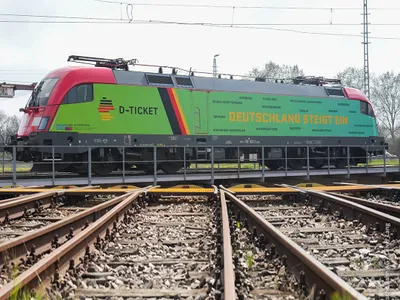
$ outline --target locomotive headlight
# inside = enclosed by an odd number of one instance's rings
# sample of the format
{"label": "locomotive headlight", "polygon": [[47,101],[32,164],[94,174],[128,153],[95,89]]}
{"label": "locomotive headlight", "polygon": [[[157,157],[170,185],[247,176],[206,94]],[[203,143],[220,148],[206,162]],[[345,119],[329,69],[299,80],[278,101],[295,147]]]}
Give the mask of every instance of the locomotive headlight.
{"label": "locomotive headlight", "polygon": [[46,127],[48,123],[49,119],[49,117],[42,117],[39,124],[38,129],[39,130],[45,130]]}

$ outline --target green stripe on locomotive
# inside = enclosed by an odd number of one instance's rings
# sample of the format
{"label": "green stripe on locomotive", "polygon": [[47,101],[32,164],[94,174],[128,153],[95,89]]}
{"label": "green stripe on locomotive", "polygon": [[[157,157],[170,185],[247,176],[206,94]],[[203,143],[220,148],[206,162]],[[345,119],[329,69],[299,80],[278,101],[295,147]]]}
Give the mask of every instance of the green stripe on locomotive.
{"label": "green stripe on locomotive", "polygon": [[51,126],[50,131],[61,132],[72,131],[80,133],[113,134],[158,134],[165,135],[180,134],[201,135],[264,136],[332,136],[357,137],[378,136],[375,118],[364,114],[360,113],[360,102],[343,98],[314,98],[291,96],[225,92],[209,92],[141,86],[94,84],[94,101],[74,104],[64,104],[60,105],[55,119]]}

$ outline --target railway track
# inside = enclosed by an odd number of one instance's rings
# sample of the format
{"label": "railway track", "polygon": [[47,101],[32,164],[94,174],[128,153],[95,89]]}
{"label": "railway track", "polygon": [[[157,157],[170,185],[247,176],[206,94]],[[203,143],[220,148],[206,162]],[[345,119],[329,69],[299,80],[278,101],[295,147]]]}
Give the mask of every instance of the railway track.
{"label": "railway track", "polygon": [[[74,236],[70,236],[49,253],[15,278],[13,282],[6,283],[0,291],[0,299],[6,299],[13,292],[16,283],[29,289],[39,289],[45,284],[54,288],[44,290],[51,299],[55,299],[59,296],[66,299],[77,296],[103,297],[108,293],[104,290],[97,290],[98,295],[86,288],[94,282],[104,288],[110,288],[108,292],[111,296],[120,293],[121,297],[152,296],[156,297],[172,295],[179,295],[183,297],[208,295],[213,299],[220,299],[222,292],[230,298],[234,293],[232,260],[225,260],[220,253],[227,253],[231,247],[229,241],[229,230],[226,211],[222,214],[222,206],[216,201],[197,204],[199,199],[194,199],[195,203],[179,203],[179,199],[163,199],[163,205],[147,207],[143,199],[145,189],[142,189],[120,196],[102,204],[104,206],[113,201],[119,203],[93,223],[89,224]],[[126,277],[119,274],[124,270],[136,280],[124,281]],[[42,245],[48,248],[51,240]],[[104,269],[105,263],[108,272],[98,272]],[[224,281],[224,290],[220,289],[222,280]],[[224,264],[223,275],[221,278],[221,267]],[[42,232],[49,235],[49,228]],[[80,283],[79,288],[76,284],[78,279]],[[60,280],[60,274],[66,275]],[[231,282],[230,289],[226,282]],[[190,290],[182,288],[189,286]],[[155,278],[148,278],[151,274]],[[115,289],[122,283],[122,287]],[[169,291],[163,290],[170,287]]]}
{"label": "railway track", "polygon": [[[329,299],[334,294],[351,299],[400,299],[398,290],[400,283],[398,241],[400,221],[395,215],[399,207],[383,201],[372,201],[338,193],[349,191],[349,187],[335,188],[301,188],[286,185],[263,194],[259,188],[202,188],[194,186],[183,186],[165,189],[154,187],[123,189],[102,203],[73,213],[68,217],[6,241],[0,244],[3,272],[23,261],[17,275],[12,281],[6,280],[0,290],[0,299],[6,299],[16,288],[46,294],[49,299],[126,299],[164,299],[169,298],[184,299]],[[78,190],[74,188],[60,192],[67,196],[106,194],[107,188],[101,191],[90,188]],[[13,200],[3,200],[5,205],[46,192],[39,189],[36,194],[21,196]],[[109,195],[119,191],[115,188],[108,190]],[[10,260],[8,253],[15,253]],[[28,250],[35,244],[33,252]],[[51,191],[59,193],[60,189]]]}
{"label": "railway track", "polygon": [[73,214],[77,213],[83,208],[75,207],[61,206],[54,204],[53,206],[46,208],[39,206],[31,212],[26,212],[22,217],[13,219],[7,219],[3,220],[3,225],[0,229],[0,244],[10,239],[26,234],[31,231],[37,230],[44,227],[68,217]]}
{"label": "railway track", "polygon": [[2,225],[0,229],[0,244],[5,242],[10,239],[27,234],[28,232],[36,230],[67,218],[84,210],[111,199],[109,195],[94,196],[87,198],[80,199],[80,201],[71,203],[64,197],[62,192],[45,192],[34,195],[20,196],[0,201],[0,212]]}
{"label": "railway track", "polygon": [[164,298],[177,296],[195,299],[205,298],[214,299],[220,297],[221,281],[220,277],[221,269],[221,263],[222,237],[216,227],[221,225],[221,212],[218,203],[172,203],[157,205],[143,206],[139,213],[124,221],[115,229],[113,237],[96,246],[96,254],[88,261],[90,266],[82,273],[65,279],[79,284],[73,292],[75,297],[82,298],[101,299],[111,297],[138,298]]}
{"label": "railway track", "polygon": [[[288,257],[292,256],[291,267],[296,268],[300,260],[304,264],[305,255],[300,259],[299,253],[305,251],[320,263],[308,270],[298,270],[299,278],[303,276],[303,285],[309,287],[313,292],[313,284],[319,281],[315,287],[324,285],[321,281],[324,271],[329,270],[325,276],[330,279],[325,281],[324,294],[342,290],[356,299],[396,299],[400,297],[398,290],[399,284],[398,266],[400,262],[397,252],[397,229],[399,219],[342,199],[335,195],[295,188],[304,193],[302,198],[296,197],[289,201],[276,200],[272,201],[269,195],[269,204],[260,205],[260,199],[252,197],[245,203],[227,191],[227,194],[234,204],[232,209],[236,212],[244,223],[250,223],[249,227],[253,232],[253,239],[265,239],[265,237],[260,238],[260,234],[266,234],[269,241],[269,246],[273,253],[287,253]],[[253,201],[258,207],[251,207]],[[292,257],[298,250],[297,258]],[[315,272],[316,279],[311,275]]]}
{"label": "railway track", "polygon": [[[10,234],[0,245],[0,260],[3,283],[12,283],[15,276],[16,272],[22,272],[28,269],[42,258],[50,253],[61,245],[69,240],[78,232],[86,228],[93,222],[128,196],[126,194],[112,199],[97,199],[94,203],[86,202],[84,208],[74,205],[74,207],[63,206],[50,209],[50,205],[47,209],[41,209],[40,204],[37,208],[37,211],[33,211],[33,215],[38,213],[44,215],[49,212],[53,214],[63,212],[63,218],[57,217],[34,217],[35,226],[28,226],[28,230],[17,232],[5,232]],[[22,221],[23,225],[22,227],[26,229],[26,219],[32,220],[31,216],[22,215],[22,219],[17,219],[8,226],[15,226]],[[13,200],[4,202],[8,204],[7,209],[12,208],[11,204],[20,205]],[[29,199],[35,202],[38,197],[27,196],[21,198],[25,200]],[[42,197],[47,197],[50,195],[38,195]],[[26,213],[26,208],[21,212]],[[52,205],[57,205],[53,201]]]}

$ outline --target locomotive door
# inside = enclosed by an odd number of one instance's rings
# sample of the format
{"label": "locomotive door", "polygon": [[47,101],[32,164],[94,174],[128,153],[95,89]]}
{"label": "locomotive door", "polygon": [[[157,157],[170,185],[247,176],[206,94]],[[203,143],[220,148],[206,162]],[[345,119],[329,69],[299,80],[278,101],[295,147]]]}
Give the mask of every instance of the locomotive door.
{"label": "locomotive door", "polygon": [[193,124],[193,128],[194,134],[201,135],[207,135],[208,133],[208,98],[209,93],[203,92],[192,92],[193,114],[194,112],[193,120],[194,120]]}

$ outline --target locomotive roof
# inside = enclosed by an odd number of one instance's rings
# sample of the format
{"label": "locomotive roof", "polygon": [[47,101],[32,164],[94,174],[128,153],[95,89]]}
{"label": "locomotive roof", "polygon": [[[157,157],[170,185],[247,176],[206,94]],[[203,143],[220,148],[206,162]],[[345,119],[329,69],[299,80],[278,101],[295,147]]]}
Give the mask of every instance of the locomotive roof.
{"label": "locomotive roof", "polygon": [[[269,82],[261,78],[256,78],[255,81],[249,80],[236,80],[231,75],[229,79],[222,78],[206,77],[193,76],[193,72],[181,69],[192,76],[177,75],[177,68],[173,68],[165,66],[147,65],[139,64],[137,59],[126,60],[122,58],[115,59],[70,55],[67,61],[82,63],[96,66],[97,72],[107,72],[103,69],[108,69],[113,72],[117,84],[174,87],[200,90],[251,93],[285,95],[311,97],[328,97],[358,99],[369,102],[365,95],[360,91],[349,88],[342,88],[340,79],[328,79],[321,77],[315,77],[311,76],[305,77],[302,76],[291,79],[287,84],[282,79],[280,84],[276,79],[275,83]],[[155,67],[159,68],[159,73],[150,73],[138,71],[130,71],[128,65],[137,66]],[[162,68],[172,69],[172,74],[162,74]],[[329,83],[339,83],[340,87],[335,87],[323,85]],[[203,74],[209,74],[206,72],[199,72]]]}
{"label": "locomotive roof", "polygon": [[355,100],[361,100],[371,103],[361,91],[351,88],[295,84],[291,83],[278,83],[247,80],[206,77],[170,74],[165,74],[137,71],[114,70],[106,67],[94,67],[70,66],[55,70],[46,75],[46,77],[63,77],[69,74],[79,81],[78,78],[82,77],[81,80],[87,82],[92,76],[92,81],[98,83],[114,83],[128,85],[152,86],[181,88],[210,91],[223,91],[227,92],[281,95],[311,97],[321,97],[344,98]]}
{"label": "locomotive roof", "polygon": [[112,70],[118,84],[126,84],[156,86],[164,86],[182,88],[186,88],[198,90],[215,91],[236,92],[249,93],[270,94],[314,97],[346,97],[342,87],[332,87],[309,85],[302,85],[286,83],[275,83],[245,80],[218,78],[181,75],[152,73],[135,71]]}

